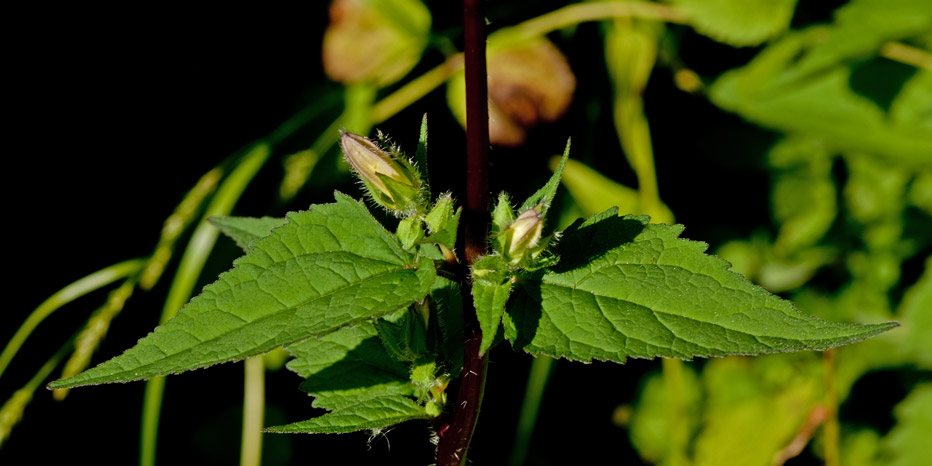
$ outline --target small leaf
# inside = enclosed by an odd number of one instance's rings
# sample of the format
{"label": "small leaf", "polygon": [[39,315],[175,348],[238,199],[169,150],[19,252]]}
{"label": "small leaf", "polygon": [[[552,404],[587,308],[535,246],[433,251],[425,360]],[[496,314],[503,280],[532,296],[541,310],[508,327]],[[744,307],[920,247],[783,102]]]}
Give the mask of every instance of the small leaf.
{"label": "small leaf", "polygon": [[[616,206],[622,214],[644,214],[648,213],[640,206],[640,197],[637,191],[614,181],[606,177],[597,171],[578,161],[569,158],[566,162],[564,172],[561,179],[562,183],[585,215],[594,215]],[[672,218],[672,211],[664,204],[660,204],[660,208],[665,217]],[[557,156],[550,159],[551,170],[557,171],[560,160]]]}
{"label": "small leaf", "polygon": [[308,211],[289,214],[287,223],[265,238],[251,243],[252,251],[234,262],[234,268],[209,285],[171,320],[159,327],[124,354],[74,377],[49,384],[53,388],[138,380],[241,359],[310,337],[326,335],[343,327],[385,315],[424,298],[434,281],[435,270],[428,259],[417,263],[371,215],[362,204],[338,192],[335,204],[315,205]]}
{"label": "small leaf", "polygon": [[479,354],[483,355],[492,345],[501,322],[506,302],[511,292],[512,284],[509,280],[502,283],[493,283],[480,280],[473,282],[472,292],[475,309],[482,333],[482,340],[480,345]]}
{"label": "small leaf", "polygon": [[897,326],[895,322],[866,325],[827,322],[800,312],[790,303],[749,282],[730,270],[727,262],[704,253],[707,245],[678,238],[684,227],[650,224],[647,217],[618,217],[615,209],[574,224],[566,231],[555,252],[561,257],[560,263],[549,270],[519,277],[505,316],[506,336],[526,352],[583,361],[596,359],[623,362],[629,357],[650,358],[659,356],[685,359],[732,354],[757,354],[811,349],[820,350],[861,340]]}
{"label": "small leaf", "polygon": [[425,242],[439,243],[452,250],[455,246],[458,223],[462,211],[461,207],[454,210],[453,200],[450,194],[445,194],[439,197],[435,205],[425,217],[425,222],[428,227],[428,236],[425,240]]}
{"label": "small leaf", "polygon": [[539,204],[543,204],[543,209],[539,212],[541,216],[545,216],[547,212],[559,186],[563,171],[570,152],[571,140],[568,140],[562,158],[554,170],[554,173],[545,185],[526,200],[517,210],[519,213],[533,208]]}
{"label": "small leaf", "polygon": [[430,295],[431,306],[435,311],[437,318],[432,320],[439,328],[442,340],[441,351],[447,364],[449,373],[458,374],[462,366],[465,336],[464,326],[463,299],[458,284],[445,278],[438,276],[432,289]]}
{"label": "small leaf", "polygon": [[363,401],[315,418],[282,426],[268,427],[264,432],[277,433],[346,433],[369,429],[388,427],[406,421],[416,419],[427,419],[431,417],[424,408],[408,398],[401,396],[382,396]]}
{"label": "small leaf", "polygon": [[274,228],[280,227],[288,220],[284,218],[263,217],[259,218],[243,217],[216,216],[218,217],[211,217],[207,220],[219,229],[226,235],[234,240],[244,251],[248,252],[250,243],[258,239],[268,236]]}

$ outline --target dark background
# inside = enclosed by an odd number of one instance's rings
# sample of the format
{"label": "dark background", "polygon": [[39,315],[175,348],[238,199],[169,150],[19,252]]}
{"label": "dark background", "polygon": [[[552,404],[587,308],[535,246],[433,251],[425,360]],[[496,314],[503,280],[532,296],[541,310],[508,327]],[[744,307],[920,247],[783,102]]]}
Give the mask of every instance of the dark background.
{"label": "dark background", "polygon": [[[67,283],[117,261],[149,254],[157,241],[162,222],[200,176],[238,148],[264,135],[310,102],[321,102],[321,123],[338,115],[340,86],[325,79],[320,64],[320,42],[327,19],[325,2],[311,2],[309,11],[286,11],[267,6],[236,10],[69,8],[12,12],[5,19],[4,177],[6,301],[0,323],[0,341],[6,342],[31,309]],[[705,98],[677,91],[668,70],[656,69],[644,99],[654,139],[659,186],[664,199],[687,229],[685,236],[715,245],[770,225],[765,152],[777,136],[714,108]],[[535,129],[526,147],[491,151],[493,192],[507,187],[518,199],[535,191],[550,175],[546,162],[573,137],[573,155],[628,186],[637,184],[620,151],[611,118],[610,91],[597,24],[583,24],[573,36],[551,35],[570,61],[578,80],[574,104],[562,121]],[[556,363],[531,448],[529,464],[640,463],[623,429],[610,423],[616,406],[633,401],[641,375],[660,368],[657,361],[583,364]],[[131,464],[136,461],[143,382],[77,389],[61,404],[41,389],[0,453],[0,464],[50,464],[88,459],[100,464]],[[169,378],[164,405],[158,455],[160,464],[236,464],[239,452],[243,366],[227,364]],[[370,441],[366,433],[341,436],[264,436],[265,464],[425,464],[433,462],[427,424],[412,421]],[[511,351],[505,343],[492,353],[485,403],[470,456],[475,464],[502,464],[510,451],[530,358]],[[429,113],[434,189],[461,192],[464,139],[462,130],[449,115],[442,88],[379,127],[409,151],[414,145],[421,114]],[[6,399],[17,390],[107,296],[100,291],[66,307],[38,328],[0,380],[0,398]],[[345,178],[321,180],[284,206],[276,198],[284,150],[274,155],[234,211],[241,215],[277,215],[331,199],[334,187],[359,197],[358,188]],[[175,260],[152,292],[136,292],[93,359],[98,363],[122,352],[156,325]],[[707,80],[748,61],[758,49],[737,49],[713,42],[685,28],[673,28],[680,43],[681,59]],[[308,397],[296,389],[300,379],[284,369],[267,377],[267,425],[296,421],[315,415]],[[488,13],[493,28],[533,17],[563,3],[551,2],[494,2]],[[446,2],[433,1],[434,31],[459,41],[459,13]],[[200,281],[208,283],[240,253],[230,240],[221,238]],[[801,2],[796,24],[826,20],[839,2]],[[310,144],[324,126],[318,123],[288,142],[294,150]],[[430,69],[443,57],[430,50],[411,76]],[[804,457],[790,464],[803,465],[813,459]]]}

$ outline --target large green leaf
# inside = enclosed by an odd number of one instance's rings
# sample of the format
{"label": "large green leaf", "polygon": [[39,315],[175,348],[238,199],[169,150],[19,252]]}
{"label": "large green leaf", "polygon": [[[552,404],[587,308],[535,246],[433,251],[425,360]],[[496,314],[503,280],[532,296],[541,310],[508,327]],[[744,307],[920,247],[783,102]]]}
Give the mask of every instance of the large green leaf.
{"label": "large green leaf", "polygon": [[707,244],[677,238],[684,227],[650,224],[648,217],[618,216],[616,208],[568,227],[555,252],[561,258],[559,264],[547,271],[521,277],[516,284],[504,320],[506,338],[527,352],[584,361],[596,359],[623,362],[629,357],[651,358],[659,356],[681,358],[720,356],[730,354],[757,354],[808,349],[820,350],[861,340],[894,327],[896,323],[865,325],[827,322],[799,312],[792,304],[751,283],[732,271],[724,260],[704,254]]}
{"label": "large green leaf", "polygon": [[365,400],[358,403],[309,420],[294,423],[286,425],[267,428],[264,432],[281,433],[345,433],[391,426],[404,421],[415,419],[426,419],[430,418],[425,409],[410,399],[402,396],[382,396]]}
{"label": "large green leaf", "polygon": [[159,327],[122,355],[74,377],[54,382],[49,386],[56,388],[144,379],[244,358],[313,336],[325,335],[341,328],[387,314],[423,298],[429,292],[436,272],[428,259],[417,263],[371,215],[362,204],[338,192],[335,203],[314,206],[308,211],[289,214],[287,223],[265,238],[251,243],[251,251],[234,262],[234,268],[224,274],[181,310],[176,318]]}

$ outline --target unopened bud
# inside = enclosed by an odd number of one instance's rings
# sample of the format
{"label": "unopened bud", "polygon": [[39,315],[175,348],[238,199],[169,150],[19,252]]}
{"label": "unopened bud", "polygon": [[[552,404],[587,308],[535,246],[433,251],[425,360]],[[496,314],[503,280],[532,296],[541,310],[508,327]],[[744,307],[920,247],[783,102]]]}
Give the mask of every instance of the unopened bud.
{"label": "unopened bud", "polygon": [[504,233],[506,235],[505,252],[506,259],[513,263],[519,262],[524,256],[525,252],[529,249],[536,247],[541,237],[543,226],[543,219],[537,211],[532,208],[521,213],[508,227]]}
{"label": "unopened bud", "polygon": [[420,188],[419,177],[409,162],[399,155],[385,151],[370,139],[351,133],[342,133],[341,144],[345,157],[366,185],[375,201],[392,211],[403,212],[414,210],[417,206],[417,200]]}

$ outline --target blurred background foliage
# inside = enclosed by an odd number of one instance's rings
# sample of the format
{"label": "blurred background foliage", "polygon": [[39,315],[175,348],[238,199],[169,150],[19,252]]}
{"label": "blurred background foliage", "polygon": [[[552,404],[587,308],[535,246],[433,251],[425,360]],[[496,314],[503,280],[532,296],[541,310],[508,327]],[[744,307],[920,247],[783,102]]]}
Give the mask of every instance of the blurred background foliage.
{"label": "blurred background foliage", "polygon": [[[586,463],[685,465],[920,465],[932,452],[932,208],[932,12],[926,0],[671,0],[663,2],[567,1],[487,1],[492,188],[520,196],[541,186],[568,136],[574,142],[550,229],[618,204],[622,213],[649,213],[655,221],[685,223],[687,237],[707,242],[739,272],[818,317],[849,322],[900,321],[903,327],[838,351],[685,362],[659,361],[582,365],[516,355],[503,344],[492,355],[486,399],[470,458],[478,464],[544,465]],[[331,200],[333,188],[359,196],[334,145],[340,129],[369,135],[377,128],[411,152],[421,115],[428,113],[433,191],[463,192],[464,102],[459,9],[455,2],[408,0],[337,0],[292,12],[268,6],[251,10],[131,11],[118,23],[85,8],[52,12],[23,11],[10,58],[8,175],[5,194],[12,214],[7,231],[13,294],[0,331],[0,394],[0,463],[23,457],[42,463],[89,457],[102,464],[125,464],[140,456],[154,458],[156,428],[159,463],[233,464],[238,459],[244,388],[242,367],[230,364],[173,378],[165,391],[141,384],[84,389],[69,395],[42,390],[47,381],[106,359],[131,345],[227,267],[239,250],[202,221],[208,214],[275,215]],[[311,461],[359,464],[428,464],[433,459],[425,425],[409,423],[390,432],[329,437],[264,435],[264,465]],[[265,425],[301,420],[316,414],[278,352],[265,356]]]}

